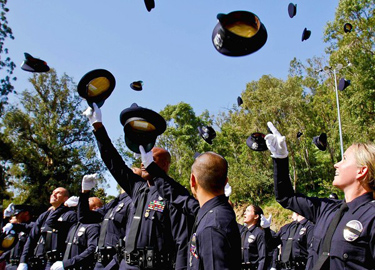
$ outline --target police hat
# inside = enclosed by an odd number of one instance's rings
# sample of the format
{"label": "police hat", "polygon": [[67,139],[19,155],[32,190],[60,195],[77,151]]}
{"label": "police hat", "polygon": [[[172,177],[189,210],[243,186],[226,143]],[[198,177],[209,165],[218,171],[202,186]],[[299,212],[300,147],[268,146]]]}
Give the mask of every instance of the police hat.
{"label": "police hat", "polygon": [[131,83],[130,86],[133,90],[137,91],[141,91],[143,88],[142,89],[143,83],[143,81],[135,81]]}
{"label": "police hat", "polygon": [[350,23],[345,23],[343,29],[344,27],[344,32],[346,33],[350,33],[352,31],[353,27]]}
{"label": "police hat", "polygon": [[341,78],[339,82],[338,88],[341,92],[342,91],[349,86],[351,82],[350,80],[346,80],[343,78]]}
{"label": "police hat", "polygon": [[11,249],[15,246],[18,241],[18,236],[14,230],[10,230],[10,231],[8,234],[4,232],[0,233],[0,254]]}
{"label": "police hat", "polygon": [[313,138],[313,142],[321,151],[325,151],[327,146],[327,137],[326,133],[324,133],[320,134],[320,135]]}
{"label": "police hat", "polygon": [[302,132],[298,131],[297,134],[297,138],[299,138],[304,134]]}
{"label": "police hat", "polygon": [[86,100],[91,108],[93,103],[96,103],[99,108],[104,104],[104,102],[110,95],[114,89],[116,84],[114,76],[108,71],[104,69],[97,69],[89,72],[84,75],[79,82],[77,87],[79,95]]}
{"label": "police hat", "polygon": [[267,32],[265,27],[261,22],[258,16],[248,11],[235,11],[228,14],[218,14],[217,18],[219,21],[215,27],[212,34],[212,41],[216,50],[222,54],[229,56],[241,56],[250,54],[258,50],[266,43],[267,37]]}
{"label": "police hat", "polygon": [[216,133],[214,129],[210,126],[201,126],[203,127],[198,127],[198,130],[199,134],[207,143],[212,144],[212,140],[216,137]]}
{"label": "police hat", "polygon": [[237,100],[238,107],[242,105],[243,103],[243,101],[241,97],[239,96],[238,95]]}
{"label": "police hat", "polygon": [[163,133],[166,129],[166,121],[162,116],[155,112],[149,109],[138,106],[135,102],[130,107],[123,110],[120,115],[120,123],[124,126],[125,140],[126,144],[130,150],[136,153],[140,153],[139,148],[141,144],[144,148],[147,153],[154,147],[156,140],[157,136]]}
{"label": "police hat", "polygon": [[46,62],[40,59],[35,58],[30,55],[31,54],[25,53],[24,52],[25,59],[21,64],[21,69],[31,72],[46,72],[50,70],[50,69]]}
{"label": "police hat", "polygon": [[309,30],[306,29],[308,28],[304,28],[304,30],[302,34],[302,41],[309,39],[309,38],[311,35],[311,31]]}
{"label": "police hat", "polygon": [[338,199],[338,195],[336,193],[332,193],[329,195],[329,199],[336,199],[337,200]]}
{"label": "police hat", "polygon": [[265,134],[257,132],[255,133],[253,133],[247,138],[246,143],[248,147],[252,150],[257,151],[264,151],[268,150],[265,139]]}
{"label": "police hat", "polygon": [[296,15],[297,9],[297,4],[290,3],[288,6],[288,13],[290,18],[292,18]]}
{"label": "police hat", "polygon": [[14,205],[14,215],[16,215],[22,212],[26,212],[27,211],[31,213],[32,209],[32,207],[28,205]]}

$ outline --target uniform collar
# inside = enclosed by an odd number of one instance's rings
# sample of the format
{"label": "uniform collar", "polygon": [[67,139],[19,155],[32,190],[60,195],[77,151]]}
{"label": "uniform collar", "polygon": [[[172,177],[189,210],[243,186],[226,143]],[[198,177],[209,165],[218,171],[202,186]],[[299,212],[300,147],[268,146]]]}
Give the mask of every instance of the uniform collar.
{"label": "uniform collar", "polygon": [[299,224],[304,225],[309,221],[305,218],[306,219],[301,220],[303,221],[298,222]]}
{"label": "uniform collar", "polygon": [[348,203],[347,204],[351,212],[355,212],[358,208],[364,204],[365,204],[372,201],[373,200],[373,196],[372,192],[368,192],[358,197],[352,201]]}
{"label": "uniform collar", "polygon": [[213,198],[208,201],[202,206],[198,212],[197,218],[197,222],[199,222],[205,215],[208,212],[217,206],[225,204],[225,203],[229,205],[228,200],[228,199],[225,195],[221,195]]}

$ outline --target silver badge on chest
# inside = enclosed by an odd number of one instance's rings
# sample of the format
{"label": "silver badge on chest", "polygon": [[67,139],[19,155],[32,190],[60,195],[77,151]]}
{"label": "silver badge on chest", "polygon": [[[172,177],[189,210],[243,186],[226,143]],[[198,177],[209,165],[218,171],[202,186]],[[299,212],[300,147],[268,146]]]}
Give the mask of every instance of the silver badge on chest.
{"label": "silver badge on chest", "polygon": [[363,230],[363,226],[361,222],[357,220],[350,220],[346,225],[343,232],[343,236],[346,241],[352,242],[356,240],[360,235]]}
{"label": "silver badge on chest", "polygon": [[300,229],[299,234],[300,235],[304,235],[306,232],[306,227],[304,227]]}
{"label": "silver badge on chest", "polygon": [[248,242],[251,243],[253,243],[254,242],[256,238],[255,235],[250,235],[248,238]]}

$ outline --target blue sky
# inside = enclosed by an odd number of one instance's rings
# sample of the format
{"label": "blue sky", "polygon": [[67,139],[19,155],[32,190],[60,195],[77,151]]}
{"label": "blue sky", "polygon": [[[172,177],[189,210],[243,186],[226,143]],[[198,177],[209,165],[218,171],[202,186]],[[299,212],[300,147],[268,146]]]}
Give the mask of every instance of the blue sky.
{"label": "blue sky", "polygon": [[[277,78],[286,79],[290,61],[295,57],[301,60],[324,55],[323,31],[327,22],[333,20],[339,0],[293,1],[297,6],[297,15],[291,19],[288,15],[287,9],[290,1],[282,0],[265,0],[261,1],[241,0],[155,0],[156,7],[150,13],[146,10],[143,0],[113,0],[109,1],[87,0],[42,0],[12,0],[7,2],[10,10],[7,19],[16,39],[5,42],[11,58],[17,65],[15,75],[18,79],[14,84],[18,92],[32,87],[27,81],[31,74],[20,69],[20,65],[24,58],[24,52],[28,52],[35,57],[43,59],[61,75],[65,73],[73,78],[77,84],[81,77],[89,71],[100,68],[109,70],[116,77],[116,88],[102,107],[103,121],[113,141],[123,134],[119,118],[120,112],[134,102],[141,106],[159,111],[169,104],[173,105],[182,101],[190,104],[198,116],[206,109],[212,114],[232,108],[237,98],[245,89],[248,82],[259,79],[262,75],[269,74]],[[216,14],[227,13],[238,10],[245,10],[255,13],[267,29],[268,39],[263,48],[252,54],[240,57],[230,57],[222,55],[215,50],[211,40],[212,31],[217,23]],[[144,81],[143,91],[136,92],[129,87],[130,83],[138,80]],[[310,39],[300,42],[304,27],[312,31]],[[116,193],[114,180],[108,175],[110,187],[107,191],[110,195]]]}

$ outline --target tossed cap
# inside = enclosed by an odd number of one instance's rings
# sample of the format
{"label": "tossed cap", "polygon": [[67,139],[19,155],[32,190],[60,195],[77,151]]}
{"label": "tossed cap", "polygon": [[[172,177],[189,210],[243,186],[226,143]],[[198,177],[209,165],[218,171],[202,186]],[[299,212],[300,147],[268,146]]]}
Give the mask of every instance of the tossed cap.
{"label": "tossed cap", "polygon": [[154,0],[144,0],[145,5],[148,12],[150,12],[154,7],[155,9],[155,4]]}
{"label": "tossed cap", "polygon": [[115,87],[116,83],[114,76],[108,71],[104,69],[97,69],[89,72],[84,75],[79,82],[77,88],[79,94],[82,98],[86,99],[91,108],[93,103],[96,103],[98,107],[101,107],[106,99],[110,96]]}
{"label": "tossed cap", "polygon": [[212,36],[212,41],[216,50],[222,54],[229,56],[242,56],[250,54],[260,49],[266,43],[268,35],[265,26],[261,22],[258,16],[253,13],[246,11],[236,11],[226,14],[221,13],[217,15],[218,22],[213,31]]}
{"label": "tossed cap", "polygon": [[265,134],[258,132],[254,133],[253,133],[247,138],[246,143],[248,147],[252,150],[257,151],[264,151],[268,150],[265,139]]}
{"label": "tossed cap", "polygon": [[14,205],[14,215],[16,215],[22,212],[23,212],[27,211],[31,213],[33,208],[31,207],[33,206],[27,205]]}
{"label": "tossed cap", "polygon": [[239,96],[238,95],[237,100],[238,107],[242,105],[243,103],[243,101],[241,97]]}
{"label": "tossed cap", "polygon": [[130,84],[131,89],[132,89],[136,91],[140,91],[144,88],[142,88],[143,85],[143,81],[135,81]]}
{"label": "tossed cap", "polygon": [[199,129],[198,130],[199,134],[207,143],[212,144],[212,140],[216,137],[216,133],[214,129],[210,126],[202,126],[197,128]]}
{"label": "tossed cap", "polygon": [[46,62],[43,60],[32,57],[30,54],[25,52],[24,54],[25,58],[25,59],[21,64],[21,69],[31,72],[46,72],[50,70],[50,69]]}
{"label": "tossed cap", "polygon": [[120,115],[120,121],[124,128],[125,138],[125,142],[130,150],[136,153],[140,153],[139,148],[141,144],[144,148],[147,153],[154,147],[156,140],[157,136],[163,133],[166,129],[166,122],[164,118],[159,114],[149,109],[138,106],[135,102],[130,107],[123,110]]}
{"label": "tossed cap", "polygon": [[297,134],[297,138],[299,138],[304,134],[302,132],[298,131]]}
{"label": "tossed cap", "polygon": [[345,23],[343,27],[345,33],[350,33],[351,32],[353,28],[352,24],[348,23]]}
{"label": "tossed cap", "polygon": [[306,29],[308,28],[304,28],[304,30],[302,34],[302,41],[309,39],[309,38],[311,35],[311,31],[309,30]]}
{"label": "tossed cap", "polygon": [[341,92],[342,91],[346,88],[351,84],[351,81],[350,80],[346,80],[343,78],[341,78],[339,82],[338,88]]}
{"label": "tossed cap", "polygon": [[327,137],[326,133],[322,133],[318,136],[313,137],[313,142],[321,151],[325,151],[327,146]]}
{"label": "tossed cap", "polygon": [[296,15],[297,11],[297,4],[290,3],[288,6],[288,13],[290,18],[292,18]]}

